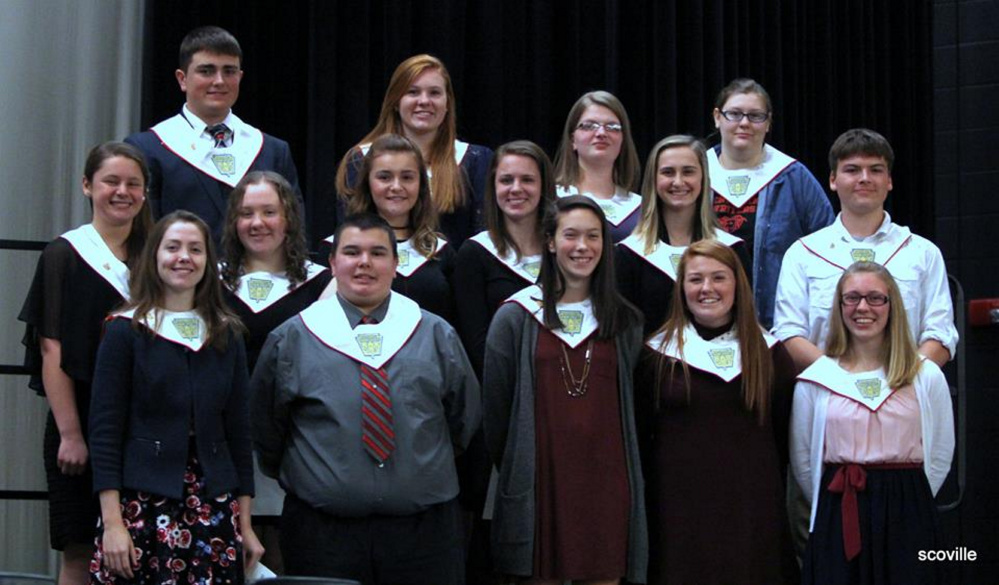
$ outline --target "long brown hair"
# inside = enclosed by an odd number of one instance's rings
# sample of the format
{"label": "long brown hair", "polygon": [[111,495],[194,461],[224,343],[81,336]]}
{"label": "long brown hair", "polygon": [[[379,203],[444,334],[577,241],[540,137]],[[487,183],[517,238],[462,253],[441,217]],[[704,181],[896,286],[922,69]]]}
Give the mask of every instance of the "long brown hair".
{"label": "long brown hair", "polygon": [[602,106],[612,111],[622,124],[622,137],[621,150],[614,164],[613,171],[613,180],[616,185],[632,191],[638,188],[640,177],[640,162],[633,139],[628,115],[621,101],[611,93],[602,90],[589,92],[580,97],[573,106],[568,114],[554,162],[555,182],[560,185],[576,185],[580,178],[580,168],[578,155],[573,148],[573,136],[580,119],[587,107],[594,105]]}
{"label": "long brown hair", "polygon": [[[772,359],[761,328],[756,318],[752,289],[738,256],[732,249],[715,240],[701,240],[691,244],[681,257],[677,272],[677,279],[669,314],[664,324],[653,335],[663,334],[660,351],[675,342],[678,349],[685,382],[688,402],[690,401],[690,380],[689,367],[683,359],[684,329],[693,322],[694,318],[687,305],[684,289],[687,267],[692,258],[700,256],[715,259],[733,272],[736,284],[733,311],[734,326],[739,345],[742,368],[741,379],[743,403],[747,410],[756,413],[759,423],[763,425],[769,413],[774,375]],[[670,368],[669,376],[672,383],[676,360],[659,351],[656,380],[663,380],[667,361]],[[660,405],[659,384],[655,386],[655,404]]]}
{"label": "long brown hair", "polygon": [[465,202],[464,177],[455,160],[456,120],[456,101],[450,76],[442,61],[428,53],[409,57],[397,67],[390,79],[375,127],[344,155],[339,165],[335,181],[336,190],[342,198],[348,197],[352,185],[348,185],[348,167],[356,167],[361,154],[361,146],[370,143],[384,134],[395,134],[404,135],[404,129],[398,110],[399,103],[417,77],[429,70],[435,70],[443,77],[447,99],[447,110],[426,158],[426,162],[433,174],[430,184],[433,201],[438,212],[450,213],[461,207]]}
{"label": "long brown hair", "polygon": [[194,309],[206,323],[206,336],[205,343],[221,351],[225,350],[230,334],[242,332],[243,327],[239,319],[228,306],[224,300],[217,267],[217,259],[209,228],[196,214],[183,210],[177,210],[160,219],[153,227],[140,256],[137,268],[131,272],[129,280],[130,300],[123,310],[135,309],[132,326],[139,330],[145,327],[143,323],[151,312],[158,320],[157,309],[162,307],[165,296],[164,287],[158,271],[157,253],[167,230],[175,223],[188,223],[194,225],[201,233],[205,246],[205,268],[203,276],[195,288]]}
{"label": "long brown hair", "polygon": [[845,283],[848,278],[855,275],[868,273],[876,276],[887,288],[889,300],[889,312],[884,341],[881,345],[880,359],[887,375],[889,386],[894,389],[912,384],[921,367],[921,359],[909,328],[905,306],[898,287],[894,279],[886,268],[879,264],[871,262],[856,262],[846,269],[837,283],[830,320],[825,354],[835,358],[844,356],[850,351],[851,335],[845,326],[842,311],[842,296]]}
{"label": "long brown hair", "polygon": [[150,173],[142,152],[137,148],[127,143],[110,141],[94,146],[89,152],[85,162],[84,177],[88,183],[93,184],[94,176],[108,159],[119,157],[127,158],[137,164],[143,177],[143,189],[144,199],[141,207],[137,215],[133,217],[129,234],[125,242],[125,246],[127,257],[125,263],[130,269],[135,267],[136,260],[140,254],[153,224],[148,197],[148,191],[150,179]]}
{"label": "long brown hair", "polygon": [[694,153],[702,172],[701,191],[696,203],[697,211],[694,219],[693,240],[708,239],[715,239],[715,229],[718,225],[712,202],[712,196],[706,150],[702,142],[690,135],[673,135],[659,141],[650,152],[646,165],[641,191],[642,197],[642,206],[641,217],[634,231],[643,237],[645,244],[644,254],[651,254],[662,235],[659,230],[663,227],[664,204],[658,194],[657,185],[659,158],[663,151],[673,148],[688,148]]}
{"label": "long brown hair", "polygon": [[557,312],[557,303],[565,292],[566,280],[557,262],[556,255],[546,244],[554,242],[560,218],[572,210],[579,209],[590,210],[601,222],[602,248],[601,258],[591,277],[590,284],[590,298],[598,325],[596,337],[601,340],[612,338],[640,321],[640,312],[618,292],[613,259],[613,243],[608,222],[599,204],[588,197],[579,194],[558,199],[545,217],[544,228],[545,246],[538,280],[542,293],[545,326],[550,329],[562,328],[562,324]]}
{"label": "long brown hair", "polygon": [[409,223],[412,230],[409,240],[414,248],[426,258],[432,258],[437,250],[437,213],[432,201],[425,163],[418,147],[411,141],[403,136],[395,134],[386,134],[376,139],[364,157],[360,169],[358,179],[353,189],[349,190],[348,215],[367,213],[378,215],[378,210],[371,193],[369,177],[376,159],[384,154],[395,153],[409,154],[415,157],[419,175],[419,185],[417,201],[409,213]]}
{"label": "long brown hair", "polygon": [[238,235],[237,226],[244,197],[248,186],[259,184],[269,184],[277,194],[285,222],[285,240],[282,246],[286,275],[289,281],[289,288],[293,288],[306,280],[308,253],[301,211],[298,200],[293,189],[286,179],[278,173],[271,171],[251,171],[244,176],[229,195],[222,241],[224,257],[221,270],[222,278],[227,288],[232,291],[238,289],[241,277],[244,273],[243,264],[246,254],[246,250]]}
{"label": "long brown hair", "polygon": [[533,160],[538,170],[540,178],[540,198],[536,211],[536,219],[535,234],[539,242],[544,242],[544,213],[557,199],[551,161],[540,146],[528,140],[519,140],[504,144],[496,150],[489,168],[483,206],[483,214],[489,236],[500,255],[505,257],[511,248],[520,260],[522,252],[510,236],[506,226],[505,217],[498,205],[495,185],[498,167],[504,156],[521,156]]}

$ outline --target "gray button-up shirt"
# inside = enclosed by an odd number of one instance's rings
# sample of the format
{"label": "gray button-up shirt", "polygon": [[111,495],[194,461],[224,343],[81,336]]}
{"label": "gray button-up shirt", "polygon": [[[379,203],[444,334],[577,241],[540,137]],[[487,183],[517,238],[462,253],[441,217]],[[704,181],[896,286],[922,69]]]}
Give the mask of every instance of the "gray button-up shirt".
{"label": "gray button-up shirt", "polygon": [[[453,457],[466,447],[480,422],[480,388],[456,332],[441,318],[422,310],[422,320],[400,351],[385,364],[391,396],[396,448],[382,467],[363,448],[361,437],[361,394],[359,362],[330,348],[308,330],[300,317],[294,317],[271,332],[263,348],[251,381],[251,414],[255,444],[262,472],[278,479],[284,489],[317,509],[336,516],[409,515],[458,496],[459,488]],[[337,295],[352,329],[357,326],[362,316],[361,311]],[[369,315],[380,321],[385,319],[391,296]]]}

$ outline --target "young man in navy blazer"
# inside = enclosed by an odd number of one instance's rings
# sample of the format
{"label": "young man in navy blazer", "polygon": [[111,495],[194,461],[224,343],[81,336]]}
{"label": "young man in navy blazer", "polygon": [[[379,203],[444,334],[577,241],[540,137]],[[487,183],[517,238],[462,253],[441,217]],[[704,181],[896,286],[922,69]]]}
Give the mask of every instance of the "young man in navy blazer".
{"label": "young man in navy blazer", "polygon": [[287,142],[268,135],[238,118],[231,110],[239,95],[242,54],[238,41],[228,32],[213,25],[192,30],[181,43],[178,68],[175,73],[180,89],[186,94],[186,102],[178,114],[157,124],[150,129],[127,137],[125,141],[138,147],[145,155],[151,174],[148,195],[154,217],[158,218],[177,209],[185,209],[199,215],[210,227],[216,244],[221,240],[228,195],[241,178],[250,170],[268,170],[278,172],[290,182],[302,203],[297,173]]}

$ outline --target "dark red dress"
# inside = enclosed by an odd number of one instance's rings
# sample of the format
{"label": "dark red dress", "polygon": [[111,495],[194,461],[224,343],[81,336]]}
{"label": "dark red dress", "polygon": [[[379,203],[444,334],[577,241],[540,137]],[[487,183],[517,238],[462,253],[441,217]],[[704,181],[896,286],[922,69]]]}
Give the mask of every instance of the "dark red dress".
{"label": "dark red dress", "polygon": [[[613,340],[594,343],[587,393],[583,396],[571,397],[565,388],[560,367],[563,341],[542,326],[539,330],[536,360],[535,422],[537,451],[536,466],[536,530],[534,564],[534,577],[544,579],[615,579],[625,576],[630,500],[619,400],[616,349]],[[573,375],[578,379],[583,371],[587,344],[583,342],[575,350],[566,346]]]}

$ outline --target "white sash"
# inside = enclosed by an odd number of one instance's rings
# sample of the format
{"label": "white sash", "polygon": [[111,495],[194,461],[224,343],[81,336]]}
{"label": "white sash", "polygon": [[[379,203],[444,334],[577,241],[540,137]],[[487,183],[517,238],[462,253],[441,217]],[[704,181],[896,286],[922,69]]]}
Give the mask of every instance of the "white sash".
{"label": "white sash", "polygon": [[[458,140],[454,140],[455,164],[460,165],[469,147],[468,143]],[[358,147],[361,152],[362,156],[366,155],[370,149],[372,143],[365,143],[358,146]],[[432,176],[432,172],[428,164],[427,166],[427,171],[428,179]]]}
{"label": "white sash", "polygon": [[374,369],[379,369],[403,348],[421,322],[422,314],[419,307],[415,302],[400,294],[391,291],[388,310],[384,319],[376,324],[360,324],[352,330],[338,298],[335,296],[317,301],[300,313],[300,317],[309,331],[331,349]]}
{"label": "white sash", "polygon": [[864,406],[875,413],[894,392],[890,387],[883,369],[868,372],[852,373],[845,370],[834,360],[827,356],[822,356],[798,376],[799,380],[807,381],[825,388],[834,393],[854,401]]}
{"label": "white sash", "polygon": [[[196,311],[175,312],[162,309],[156,309],[147,314],[141,322],[159,337],[190,349],[196,352],[203,347],[206,330],[205,322]],[[135,310],[131,309],[114,315],[133,320]]]}
{"label": "white sash", "polygon": [[[397,244],[398,261],[397,274],[407,278],[411,276],[430,260],[413,247],[410,240],[406,240]],[[439,252],[447,245],[447,241],[441,238],[437,238],[436,243],[437,252]]]}
{"label": "white sash", "polygon": [[[593,312],[591,299],[580,302],[572,303],[557,303],[557,311],[563,327],[551,331],[568,346],[574,349],[589,338],[597,329],[599,325]],[[506,302],[514,302],[522,307],[537,320],[542,327],[546,327],[543,318],[542,293],[540,286],[534,285],[521,290],[510,297]]]}
{"label": "white sash", "polygon": [[885,266],[898,255],[904,255],[904,251],[912,240],[911,231],[905,226],[892,226],[890,236],[883,238],[878,242],[859,242],[851,238],[843,239],[841,230],[825,229],[801,238],[803,246],[811,253],[842,271],[857,261],[875,262]]}
{"label": "white sash", "polygon": [[84,261],[88,265],[102,278],[112,286],[124,300],[129,300],[129,289],[128,285],[129,271],[128,267],[114,255],[92,224],[85,224],[60,236],[67,241]]}
{"label": "white sash", "polygon": [[[639,234],[634,233],[618,244],[627,247],[654,267],[662,272],[675,282],[677,278],[677,272],[680,260],[684,251],[690,246],[675,246],[666,244],[662,242],[657,242],[651,254],[645,255],[645,238]],[[715,238],[729,248],[744,240],[721,230],[714,230]]]}
{"label": "white sash", "polygon": [[[739,343],[734,329],[711,340],[703,340],[692,325],[688,325],[683,332],[684,345],[681,357],[676,340],[672,340],[668,346],[662,348],[663,332],[645,342],[648,347],[667,356],[686,362],[691,367],[716,376],[726,382],[730,382],[741,375],[741,355]],[[778,340],[767,332],[761,331],[768,348],[773,346]]]}
{"label": "white sash", "polygon": [[[619,226],[640,209],[642,196],[619,188],[611,199],[601,199],[588,192],[582,194],[598,203],[605,215],[608,222],[615,227]],[[558,197],[565,197],[580,194],[578,188],[573,185],[566,186],[558,185],[556,191]]]}
{"label": "white sash", "polygon": [[715,192],[737,208],[741,207],[795,161],[789,156],[770,146],[765,144],[763,162],[757,167],[750,169],[725,169],[720,162],[714,148],[707,149],[708,163],[712,187]]}
{"label": "white sash", "polygon": [[324,268],[306,260],[306,280],[293,289],[289,289],[290,281],[285,274],[278,274],[262,271],[246,274],[240,277],[239,287],[235,294],[252,313],[259,313],[265,310],[295,290],[323,272]]}
{"label": "white sash", "polygon": [[263,148],[263,135],[261,131],[243,122],[231,112],[228,121],[232,123],[233,138],[231,146],[224,148],[215,148],[212,140],[205,140],[202,136],[204,128],[194,128],[183,115],[179,114],[156,125],[152,129],[164,145],[184,161],[218,181],[233,187],[247,172]]}
{"label": "white sash", "polygon": [[492,255],[501,263],[530,284],[534,284],[537,280],[540,271],[541,261],[541,255],[522,256],[518,261],[515,254],[512,250],[508,250],[507,256],[501,256],[492,241],[487,231],[483,231],[470,238],[482,247]]}

